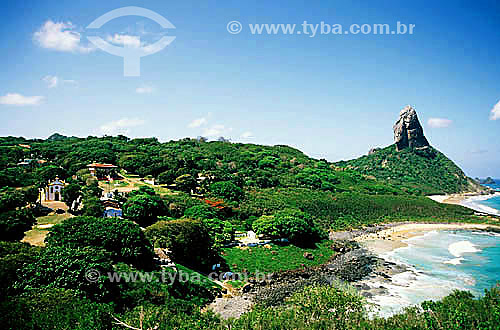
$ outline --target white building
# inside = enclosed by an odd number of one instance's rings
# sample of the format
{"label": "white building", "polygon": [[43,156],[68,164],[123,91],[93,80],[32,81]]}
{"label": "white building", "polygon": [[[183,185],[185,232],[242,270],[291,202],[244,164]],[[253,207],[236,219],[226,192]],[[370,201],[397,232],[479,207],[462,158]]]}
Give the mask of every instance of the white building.
{"label": "white building", "polygon": [[65,182],[56,177],[55,181],[50,182],[44,190],[44,200],[47,201],[61,201],[62,199],[62,191],[65,185],[66,185]]}

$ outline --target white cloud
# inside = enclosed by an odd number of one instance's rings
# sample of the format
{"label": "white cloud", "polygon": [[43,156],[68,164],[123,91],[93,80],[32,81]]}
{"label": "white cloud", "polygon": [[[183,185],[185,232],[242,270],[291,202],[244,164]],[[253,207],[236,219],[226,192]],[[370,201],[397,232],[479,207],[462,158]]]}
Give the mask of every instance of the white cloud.
{"label": "white cloud", "polygon": [[241,138],[247,139],[249,138],[253,138],[254,136],[252,132],[248,131],[247,131],[243,133],[242,132]]}
{"label": "white cloud", "polygon": [[138,36],[124,35],[116,34],[112,36],[107,36],[107,41],[108,41],[114,44],[121,45],[126,46],[124,47],[139,48],[141,45],[140,39]]}
{"label": "white cloud", "polygon": [[103,134],[113,135],[114,134],[125,134],[129,132],[129,128],[143,125],[145,122],[144,120],[137,118],[133,118],[131,119],[127,118],[123,118],[118,120],[110,122],[101,126],[100,129]]}
{"label": "white cloud", "polygon": [[207,119],[205,118],[200,118],[193,120],[190,124],[189,122],[188,128],[196,128],[201,126],[207,123]]}
{"label": "white cloud", "polygon": [[75,28],[71,22],[63,23],[65,22],[55,22],[48,20],[43,25],[40,30],[34,33],[33,38],[41,47],[64,52],[74,52],[87,53],[93,50],[93,48],[85,47],[80,44],[81,34],[73,30]]}
{"label": "white cloud", "polygon": [[0,104],[6,105],[23,106],[36,106],[41,104],[44,98],[43,96],[24,96],[20,94],[16,93],[9,93],[4,96],[0,96]]}
{"label": "white cloud", "polygon": [[136,93],[143,94],[150,94],[154,92],[155,90],[155,88],[151,86],[142,86],[137,88],[136,89]]}
{"label": "white cloud", "polygon": [[429,127],[434,128],[445,128],[449,127],[452,123],[452,120],[447,119],[443,118],[430,118],[427,123]]}
{"label": "white cloud", "polygon": [[55,76],[48,75],[44,77],[43,76],[42,80],[47,83],[47,87],[49,88],[53,88],[58,86],[60,84],[64,84],[77,85],[77,82],[74,80],[70,80],[60,79],[59,77]]}
{"label": "white cloud", "polygon": [[48,75],[41,79],[47,83],[47,87],[49,88],[53,88],[57,86],[59,80],[57,76],[54,76]]}
{"label": "white cloud", "polygon": [[493,108],[491,111],[490,120],[496,120],[500,119],[500,100]]}
{"label": "white cloud", "polygon": [[225,130],[225,129],[224,125],[214,125],[209,128],[204,129],[203,134],[203,136],[211,137],[216,136],[220,136]]}

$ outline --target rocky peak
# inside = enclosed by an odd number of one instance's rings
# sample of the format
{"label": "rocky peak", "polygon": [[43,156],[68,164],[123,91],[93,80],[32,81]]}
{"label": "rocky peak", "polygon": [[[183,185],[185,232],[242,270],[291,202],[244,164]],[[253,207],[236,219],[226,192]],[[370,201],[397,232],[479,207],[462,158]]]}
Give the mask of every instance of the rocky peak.
{"label": "rocky peak", "polygon": [[393,127],[394,133],[394,138],[396,145],[398,151],[402,150],[406,148],[420,148],[429,146],[429,144],[423,133],[423,130],[418,118],[417,114],[414,108],[408,105],[400,112],[399,118]]}

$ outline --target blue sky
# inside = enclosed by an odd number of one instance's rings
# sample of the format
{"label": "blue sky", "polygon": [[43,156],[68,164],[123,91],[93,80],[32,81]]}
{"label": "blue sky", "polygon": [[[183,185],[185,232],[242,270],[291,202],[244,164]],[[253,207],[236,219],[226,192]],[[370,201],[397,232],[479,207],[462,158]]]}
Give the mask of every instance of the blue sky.
{"label": "blue sky", "polygon": [[[361,156],[371,148],[392,144],[392,128],[400,109],[409,104],[416,108],[430,143],[454,160],[471,176],[500,176],[500,76],[500,4],[495,1],[425,1],[414,3],[395,1],[259,1],[255,2],[143,1],[28,1],[20,3],[3,1],[0,40],[2,75],[0,82],[0,136],[8,135],[45,138],[55,132],[79,136],[123,133],[132,137],[155,136],[164,141],[190,136],[229,137],[232,141],[265,144],[287,144],[298,148],[311,156],[333,161]],[[301,25],[304,21],[311,23],[343,24],[344,29],[352,24],[416,24],[413,35],[296,35],[251,35],[248,24],[280,23]],[[85,37],[95,34],[116,45],[150,45],[164,35],[176,36],[175,40],[161,52],[141,58],[141,77],[123,77],[123,58],[96,49]],[[165,30],[148,18],[133,16],[117,18],[95,32],[85,29],[93,20],[111,10],[126,6],[140,6],[156,12],[169,20],[177,28]],[[242,23],[243,31],[234,35],[227,32],[226,24],[234,19]]]}

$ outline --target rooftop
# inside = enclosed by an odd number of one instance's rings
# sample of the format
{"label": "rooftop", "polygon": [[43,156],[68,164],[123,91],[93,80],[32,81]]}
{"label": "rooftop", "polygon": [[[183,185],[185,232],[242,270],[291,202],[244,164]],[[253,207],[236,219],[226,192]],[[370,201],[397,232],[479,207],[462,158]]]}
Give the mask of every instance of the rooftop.
{"label": "rooftop", "polygon": [[112,164],[98,163],[92,163],[88,165],[87,166],[87,167],[104,168],[116,168],[118,167]]}

